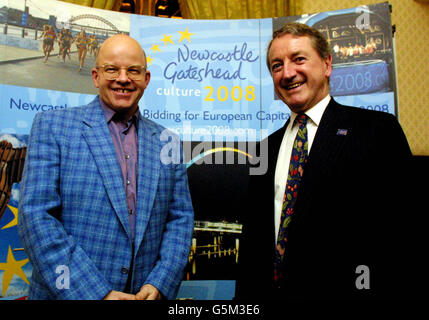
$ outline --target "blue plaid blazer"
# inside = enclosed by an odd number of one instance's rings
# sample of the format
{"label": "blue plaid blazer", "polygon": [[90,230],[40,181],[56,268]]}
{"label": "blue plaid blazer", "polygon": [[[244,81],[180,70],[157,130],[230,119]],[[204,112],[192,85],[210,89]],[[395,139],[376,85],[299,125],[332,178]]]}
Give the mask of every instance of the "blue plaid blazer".
{"label": "blue plaid blazer", "polygon": [[[125,191],[119,164],[108,126],[97,96],[89,105],[62,110],[50,111],[37,114],[32,126],[21,187],[21,198],[19,208],[19,232],[24,247],[33,267],[33,271],[28,299],[101,299],[111,290],[123,291],[127,281],[128,273],[132,272],[131,292],[137,293],[143,284],[152,284],[168,299],[175,298],[188,257],[193,229],[193,210],[189,192],[185,165],[181,161],[180,140],[162,127],[140,116],[138,121],[138,186],[135,241],[135,249],[133,254]],[[160,155],[170,155],[177,151],[176,161],[162,161]],[[129,270],[133,258],[134,270]]]}

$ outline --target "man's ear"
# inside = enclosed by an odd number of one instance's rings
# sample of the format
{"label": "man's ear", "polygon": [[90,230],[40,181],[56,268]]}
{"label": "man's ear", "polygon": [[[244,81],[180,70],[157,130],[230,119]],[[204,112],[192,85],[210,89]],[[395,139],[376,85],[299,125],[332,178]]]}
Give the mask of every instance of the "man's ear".
{"label": "man's ear", "polygon": [[145,76],[145,87],[147,87],[150,81],[151,75],[150,71],[147,70]]}
{"label": "man's ear", "polygon": [[330,53],[324,60],[326,67],[326,72],[325,76],[329,78],[331,76],[332,72],[332,56]]}
{"label": "man's ear", "polygon": [[99,75],[96,68],[92,68],[92,77],[93,83],[96,88],[99,88]]}

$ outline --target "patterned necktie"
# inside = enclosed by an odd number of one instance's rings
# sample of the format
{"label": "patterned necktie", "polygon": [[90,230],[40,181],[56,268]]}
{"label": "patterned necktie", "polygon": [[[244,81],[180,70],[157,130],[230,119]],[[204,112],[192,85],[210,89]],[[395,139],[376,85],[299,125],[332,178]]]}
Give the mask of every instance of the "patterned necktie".
{"label": "patterned necktie", "polygon": [[283,203],[277,243],[274,267],[274,280],[276,283],[282,279],[281,266],[283,262],[288,233],[288,226],[294,213],[294,206],[296,201],[300,183],[306,161],[308,150],[307,130],[306,125],[308,118],[305,114],[298,114],[295,120],[300,125],[293,145],[285,193]]}

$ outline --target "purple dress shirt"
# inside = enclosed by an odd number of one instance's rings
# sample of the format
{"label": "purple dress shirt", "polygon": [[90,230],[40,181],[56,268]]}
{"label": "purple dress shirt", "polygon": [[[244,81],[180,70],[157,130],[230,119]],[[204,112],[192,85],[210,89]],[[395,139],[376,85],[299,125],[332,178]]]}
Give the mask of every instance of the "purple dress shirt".
{"label": "purple dress shirt", "polygon": [[138,146],[137,129],[139,110],[129,119],[123,119],[120,114],[111,109],[100,100],[101,106],[106,118],[107,122],[118,158],[122,174],[126,196],[126,200],[129,213],[129,218],[131,234],[133,242],[135,237],[136,205],[137,185],[137,168]]}

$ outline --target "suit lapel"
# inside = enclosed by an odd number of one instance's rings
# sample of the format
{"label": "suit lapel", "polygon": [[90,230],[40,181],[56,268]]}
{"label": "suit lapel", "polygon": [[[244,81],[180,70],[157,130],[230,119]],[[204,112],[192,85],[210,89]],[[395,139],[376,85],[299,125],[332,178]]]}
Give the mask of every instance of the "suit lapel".
{"label": "suit lapel", "polygon": [[160,157],[161,147],[160,138],[152,124],[139,115],[138,132],[138,178],[136,227],[135,244],[137,249],[143,239],[152,210],[153,204],[157,190],[161,163],[160,162]]}
{"label": "suit lapel", "polygon": [[308,159],[308,166],[311,168],[313,161],[317,167],[317,170],[330,168],[329,164],[335,163],[352,131],[351,124],[344,112],[341,112],[341,106],[332,99],[331,100],[323,115],[312,146]]}
{"label": "suit lapel", "polygon": [[111,135],[107,125],[105,116],[102,110],[97,96],[95,100],[88,106],[87,112],[83,121],[86,125],[83,131],[83,135],[93,156],[103,181],[107,193],[113,207],[123,227],[130,238],[130,230],[126,200],[126,196],[123,182],[122,175]]}
{"label": "suit lapel", "polygon": [[[296,204],[296,211],[299,212],[294,219],[294,224],[298,224],[302,221],[306,219],[307,207],[311,205],[311,195],[317,192],[317,188],[320,187],[320,182],[333,176],[334,171],[341,170],[341,161],[340,157],[343,152],[344,147],[352,132],[352,124],[347,113],[342,111],[343,107],[331,99],[323,115],[309,154],[302,179],[298,198]],[[340,133],[339,135],[339,130],[345,130],[346,134]]]}

